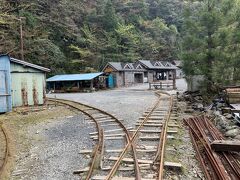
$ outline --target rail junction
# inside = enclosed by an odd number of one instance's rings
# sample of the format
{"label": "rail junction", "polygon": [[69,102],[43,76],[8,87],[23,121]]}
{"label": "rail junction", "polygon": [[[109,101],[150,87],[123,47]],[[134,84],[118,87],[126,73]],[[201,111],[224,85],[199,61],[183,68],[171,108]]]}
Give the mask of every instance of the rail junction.
{"label": "rail junction", "polygon": [[174,162],[166,162],[164,159],[167,139],[175,138],[172,134],[177,132],[178,125],[175,122],[177,117],[173,111],[175,111],[174,104],[174,97],[170,94],[157,91],[156,95],[158,98],[154,106],[146,111],[135,124],[135,128],[129,127],[125,127],[122,120],[117,119],[115,116],[97,108],[72,101],[59,99],[48,99],[53,103],[58,103],[69,106],[80,111],[86,115],[85,119],[96,125],[96,132],[89,133],[91,138],[96,141],[95,147],[91,150],[82,150],[81,153],[89,153],[92,157],[88,167],[75,171],[74,174],[80,174],[85,179],[97,179],[95,180],[105,179],[163,179],[165,166],[170,166],[176,168],[181,168],[181,164]]}

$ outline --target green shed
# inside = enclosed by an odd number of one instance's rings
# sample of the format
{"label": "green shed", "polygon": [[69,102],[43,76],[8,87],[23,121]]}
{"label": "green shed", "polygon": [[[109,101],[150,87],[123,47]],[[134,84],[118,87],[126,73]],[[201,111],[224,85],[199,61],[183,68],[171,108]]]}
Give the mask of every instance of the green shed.
{"label": "green shed", "polygon": [[51,71],[49,69],[17,59],[11,58],[10,61],[11,81],[12,101],[13,107],[24,106],[40,105],[44,104],[46,96],[46,73]]}

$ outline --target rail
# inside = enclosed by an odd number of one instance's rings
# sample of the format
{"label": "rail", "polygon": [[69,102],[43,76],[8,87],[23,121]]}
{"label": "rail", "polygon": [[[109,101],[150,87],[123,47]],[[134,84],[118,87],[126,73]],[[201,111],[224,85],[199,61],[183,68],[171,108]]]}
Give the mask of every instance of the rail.
{"label": "rail", "polygon": [[1,166],[0,167],[0,177],[1,177],[3,173],[5,168],[8,161],[9,153],[9,146],[8,135],[5,128],[4,128],[3,124],[0,124],[0,131],[2,131],[5,141],[6,147],[5,145],[5,149],[4,158],[3,156],[4,160]]}

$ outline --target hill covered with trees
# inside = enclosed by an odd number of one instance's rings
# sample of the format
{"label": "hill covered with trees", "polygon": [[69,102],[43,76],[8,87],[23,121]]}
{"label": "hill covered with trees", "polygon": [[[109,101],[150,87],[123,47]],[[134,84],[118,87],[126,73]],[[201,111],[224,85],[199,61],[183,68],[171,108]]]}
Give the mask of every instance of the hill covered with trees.
{"label": "hill covered with trees", "polygon": [[240,62],[239,57],[240,29],[239,31],[240,13],[240,7],[239,0],[142,0],[41,0],[0,0],[0,53],[8,53],[12,56],[21,59],[20,42],[20,35],[19,30],[21,22],[23,26],[24,59],[27,61],[38,64],[52,69],[52,74],[61,73],[73,73],[99,71],[109,61],[117,61],[130,62],[139,59],[153,59],[170,60],[179,59],[183,61],[185,75],[190,76],[199,74],[204,75],[206,84],[210,89],[225,85],[238,83],[239,79],[239,66]]}
{"label": "hill covered with trees", "polygon": [[25,60],[51,68],[53,73],[66,72],[85,72],[99,70],[107,61],[133,61],[139,59],[173,59],[177,58],[179,32],[183,23],[182,12],[186,4],[181,0],[80,0],[50,0],[20,0],[0,0],[0,53],[6,53],[10,52],[10,55],[17,58],[21,58],[20,49],[20,38],[19,29],[20,23],[19,18],[22,17],[23,31],[24,53]]}

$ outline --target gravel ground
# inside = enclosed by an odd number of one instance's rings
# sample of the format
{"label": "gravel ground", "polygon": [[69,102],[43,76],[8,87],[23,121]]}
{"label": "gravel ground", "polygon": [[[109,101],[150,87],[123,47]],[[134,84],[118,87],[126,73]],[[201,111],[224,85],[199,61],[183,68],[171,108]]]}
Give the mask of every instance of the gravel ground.
{"label": "gravel ground", "polygon": [[155,102],[156,98],[153,91],[148,91],[148,84],[141,84],[141,85],[129,87],[130,88],[122,88],[113,90],[101,91],[90,93],[75,93],[49,94],[48,97],[55,97],[62,99],[67,99],[76,101],[80,102],[97,107],[115,115],[119,118],[124,120],[124,124],[128,126],[133,126],[135,122],[142,114],[147,108],[152,107]]}
{"label": "gravel ground", "polygon": [[[86,123],[82,114],[77,114],[64,107],[54,107],[56,108],[49,109],[39,112],[34,112],[21,115],[15,113],[4,116],[4,120],[9,123],[9,125],[15,133],[16,143],[16,163],[10,178],[12,180],[21,179],[46,180],[44,179],[52,180],[79,179],[80,177],[72,174],[73,171],[86,167],[90,159],[89,156],[79,154],[80,150],[85,149],[92,149],[95,142],[90,140],[89,133],[95,131],[96,131],[92,124]],[[55,97],[77,101],[97,107],[115,115],[120,119],[124,119],[124,123],[127,127],[134,126],[134,124],[143,113],[145,111],[155,103],[156,97],[153,91],[148,91],[148,84],[143,84],[126,88],[121,88],[113,90],[102,91],[91,93],[54,94],[47,95],[50,97]],[[60,113],[62,117],[58,117]]]}
{"label": "gravel ground", "polygon": [[[86,123],[82,114],[76,114],[63,107],[56,107],[58,108],[49,109],[39,112],[34,112],[21,115],[19,114],[11,114],[5,118],[12,120],[10,125],[16,133],[16,146],[17,150],[16,157],[16,164],[10,178],[11,180],[20,179],[42,180],[49,179],[53,180],[78,179],[81,177],[72,174],[73,171],[86,167],[89,161],[89,156],[79,154],[80,150],[85,149],[92,149],[95,142],[89,138],[89,133],[96,131],[92,124]],[[156,98],[153,91],[147,91],[148,85],[142,86],[133,86],[133,87],[92,93],[58,94],[56,98],[63,98],[78,101],[98,107],[116,115],[116,116],[125,120],[125,125],[129,127],[133,125],[136,120],[141,116],[143,112],[155,102]],[[60,112],[62,116],[59,117]]]}
{"label": "gravel ground", "polygon": [[[79,154],[81,149],[92,149],[95,143],[88,134],[90,132],[96,131],[95,127],[84,120],[84,115],[75,113],[64,107],[55,107],[39,112],[31,112],[26,115],[20,115],[15,113],[7,115],[5,118],[11,120],[9,125],[15,132],[16,160],[15,166],[9,179],[14,180],[22,179],[27,180],[44,180],[48,179],[55,180],[79,179],[79,176],[73,175],[73,171],[86,167],[91,157]],[[58,117],[60,113],[62,117]]]}

